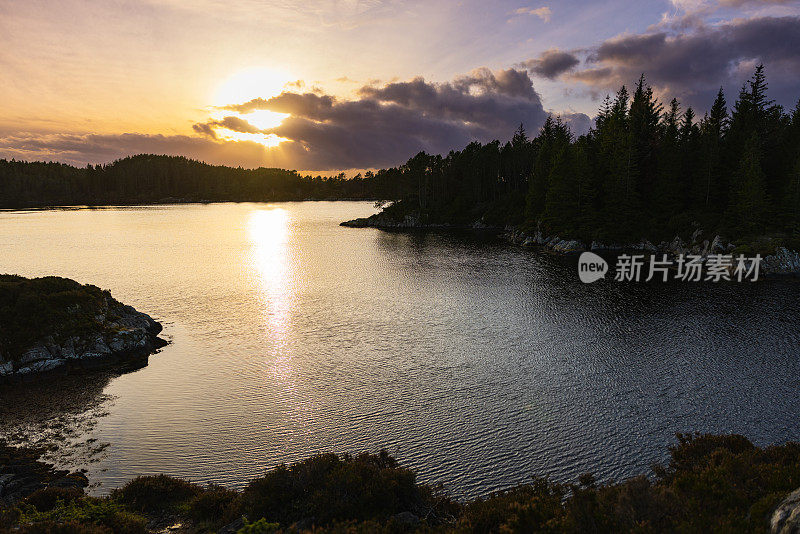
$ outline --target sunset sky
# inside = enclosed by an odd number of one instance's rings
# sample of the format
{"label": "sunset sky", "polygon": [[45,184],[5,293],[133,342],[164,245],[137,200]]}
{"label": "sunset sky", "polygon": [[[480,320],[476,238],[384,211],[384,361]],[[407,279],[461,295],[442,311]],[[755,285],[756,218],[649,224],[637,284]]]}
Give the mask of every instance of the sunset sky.
{"label": "sunset sky", "polygon": [[800,3],[789,1],[720,0],[624,1],[583,2],[387,1],[258,0],[22,1],[0,0],[0,157],[59,161],[76,164],[103,163],[134,153],[180,154],[210,162],[249,167],[272,166],[327,172],[398,165],[419,150],[445,152],[475,140],[508,139],[521,121],[530,132],[538,129],[548,112],[562,115],[577,134],[587,131],[603,96],[625,83],[631,86],[643,71],[660,97],[674,96],[703,113],[722,84],[732,105],[739,88],[759,62],[765,63],[772,98],[791,108],[800,96]]}

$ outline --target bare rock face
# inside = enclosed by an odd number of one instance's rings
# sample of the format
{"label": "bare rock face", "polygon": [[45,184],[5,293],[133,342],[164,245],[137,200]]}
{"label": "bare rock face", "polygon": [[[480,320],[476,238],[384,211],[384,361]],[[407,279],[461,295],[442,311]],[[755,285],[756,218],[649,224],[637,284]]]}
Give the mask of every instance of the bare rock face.
{"label": "bare rock face", "polygon": [[800,534],[800,489],[797,489],[786,497],[776,509],[773,513],[770,523],[770,531],[774,534]]}

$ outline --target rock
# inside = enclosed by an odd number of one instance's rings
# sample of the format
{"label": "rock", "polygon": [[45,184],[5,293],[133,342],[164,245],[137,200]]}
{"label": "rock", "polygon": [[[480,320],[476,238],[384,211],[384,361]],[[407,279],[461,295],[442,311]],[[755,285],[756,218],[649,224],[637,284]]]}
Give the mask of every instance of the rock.
{"label": "rock", "polygon": [[763,258],[761,266],[761,270],[766,274],[796,274],[800,273],[800,256],[797,252],[788,250],[784,247],[778,247],[774,253]]}
{"label": "rock", "polygon": [[576,240],[564,240],[559,242],[552,247],[555,252],[564,253],[562,254],[580,252],[586,250],[585,244],[580,241]]}
{"label": "rock", "polygon": [[417,526],[421,522],[419,517],[411,512],[405,511],[391,516],[391,520],[395,523],[408,526]]}
{"label": "rock", "polygon": [[64,359],[74,359],[78,357],[75,350],[75,338],[71,337],[60,347],[61,354]]}
{"label": "rock", "polygon": [[25,448],[10,447],[0,443],[0,457],[3,461],[0,465],[0,509],[15,504],[38,489],[52,486],[59,487],[69,487],[82,489],[88,486],[88,480],[83,473],[70,473],[66,471],[56,469],[51,465],[40,460],[42,450]]}
{"label": "rock", "polygon": [[51,358],[52,356],[45,346],[39,344],[23,353],[18,360],[21,365],[29,364],[29,363],[37,361]]}
{"label": "rock", "polygon": [[602,250],[606,249],[606,245],[600,242],[596,241],[592,241],[590,248],[592,250]]}
{"label": "rock", "polygon": [[691,237],[691,241],[690,243],[694,245],[699,243],[700,236],[702,235],[702,229],[698,227],[693,233]]}
{"label": "rock", "polygon": [[778,506],[772,515],[770,522],[770,531],[774,534],[796,534],[800,533],[800,489],[797,489],[786,497]]}
{"label": "rock", "polygon": [[32,372],[38,373],[42,373],[52,371],[60,368],[64,366],[67,360],[61,359],[52,359],[50,360],[44,360],[36,362],[30,365]]}
{"label": "rock", "polygon": [[686,245],[678,235],[673,240],[667,247],[664,251],[665,252],[672,255],[678,255],[686,253]]}
{"label": "rock", "polygon": [[90,353],[102,355],[110,354],[112,351],[110,347],[106,343],[102,336],[98,334],[94,337],[94,342],[90,350]]}
{"label": "rock", "polygon": [[721,253],[726,252],[727,248],[724,244],[721,236],[718,235],[713,238],[709,249],[711,253]]}
{"label": "rock", "polygon": [[643,239],[642,241],[631,247],[631,248],[650,252],[655,253],[659,249],[654,245],[647,239]]}
{"label": "rock", "polygon": [[[58,343],[51,334],[47,336],[13,360],[0,359],[0,383],[21,379],[28,380],[37,375],[56,371],[65,372],[71,369],[97,369],[123,363],[127,369],[146,365],[148,355],[167,343],[156,336],[162,331],[162,326],[148,315],[139,312],[129,306],[122,305],[113,301],[116,307],[111,314],[102,314],[104,323],[97,323],[96,331],[71,337]],[[119,317],[116,321],[109,321],[108,316]]]}

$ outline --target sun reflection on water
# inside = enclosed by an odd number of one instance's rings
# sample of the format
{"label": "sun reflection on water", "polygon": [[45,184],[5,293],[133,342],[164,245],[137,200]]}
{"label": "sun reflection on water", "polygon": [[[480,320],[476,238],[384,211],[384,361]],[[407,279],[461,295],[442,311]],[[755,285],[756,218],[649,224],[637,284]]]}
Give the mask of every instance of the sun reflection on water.
{"label": "sun reflection on water", "polygon": [[252,245],[252,266],[256,273],[259,284],[260,297],[264,305],[264,327],[267,335],[275,344],[275,352],[270,371],[276,378],[284,380],[290,377],[292,373],[291,356],[286,349],[287,339],[291,316],[291,308],[294,291],[294,281],[290,264],[289,237],[289,219],[288,212],[282,208],[255,210],[249,217],[247,228]]}

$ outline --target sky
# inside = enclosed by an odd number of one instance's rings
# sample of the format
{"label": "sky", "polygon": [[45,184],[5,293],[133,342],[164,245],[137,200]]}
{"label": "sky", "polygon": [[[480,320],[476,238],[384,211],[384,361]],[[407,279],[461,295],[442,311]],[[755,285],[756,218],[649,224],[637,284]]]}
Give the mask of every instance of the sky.
{"label": "sky", "polygon": [[183,155],[211,163],[248,167],[280,167],[322,173],[396,166],[421,150],[442,154],[473,141],[508,140],[519,125],[535,133],[549,114],[559,115],[577,135],[587,132],[605,95],[634,84],[642,73],[662,101],[677,97],[684,109],[691,106],[702,115],[721,86],[731,104],[757,64],[765,64],[771,99],[792,109],[800,97],[800,2],[792,0],[524,1],[264,0],[186,0],[90,1],[0,0],[0,158],[98,164],[139,153]]}

